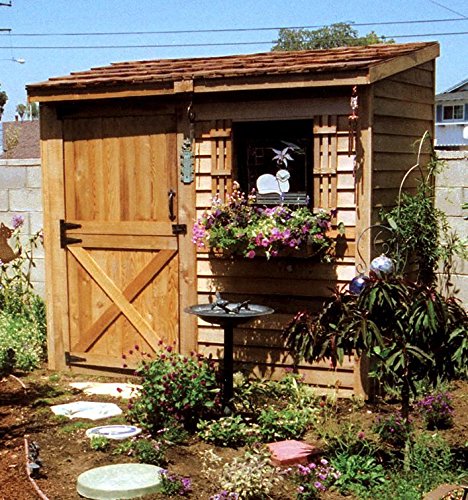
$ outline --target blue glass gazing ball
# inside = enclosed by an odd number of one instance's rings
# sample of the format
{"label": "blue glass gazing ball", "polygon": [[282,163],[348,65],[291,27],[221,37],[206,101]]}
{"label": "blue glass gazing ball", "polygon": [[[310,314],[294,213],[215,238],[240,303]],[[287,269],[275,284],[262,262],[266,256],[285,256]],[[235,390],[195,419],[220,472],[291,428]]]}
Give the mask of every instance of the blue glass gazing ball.
{"label": "blue glass gazing ball", "polygon": [[388,257],[384,254],[383,254],[373,259],[370,265],[370,271],[374,273],[378,278],[382,279],[394,272],[394,265],[393,260]]}
{"label": "blue glass gazing ball", "polygon": [[358,275],[351,280],[348,287],[350,293],[354,295],[359,295],[367,285],[367,281],[368,279],[366,276],[362,275]]}

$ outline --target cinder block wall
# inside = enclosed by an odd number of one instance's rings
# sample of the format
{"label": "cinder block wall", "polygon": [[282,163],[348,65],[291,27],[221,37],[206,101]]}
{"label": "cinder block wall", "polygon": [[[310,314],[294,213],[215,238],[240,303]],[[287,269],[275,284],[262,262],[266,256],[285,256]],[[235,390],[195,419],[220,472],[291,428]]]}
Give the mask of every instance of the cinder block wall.
{"label": "cinder block wall", "polygon": [[[43,219],[40,159],[1,159],[0,164],[0,221],[12,228],[12,216],[19,215],[24,217],[23,233],[25,241],[33,234],[42,229]],[[32,271],[32,282],[37,293],[44,298],[45,292],[44,253],[42,244],[34,251],[36,267]]]}
{"label": "cinder block wall", "polygon": [[[446,162],[446,166],[436,179],[436,206],[445,212],[451,226],[458,234],[461,238],[468,238],[468,220],[464,220],[468,215],[468,210],[462,210],[462,204],[468,202],[468,151],[441,151],[437,152],[438,158]],[[468,306],[468,262],[457,258],[453,280],[456,288],[459,289],[458,297]]]}

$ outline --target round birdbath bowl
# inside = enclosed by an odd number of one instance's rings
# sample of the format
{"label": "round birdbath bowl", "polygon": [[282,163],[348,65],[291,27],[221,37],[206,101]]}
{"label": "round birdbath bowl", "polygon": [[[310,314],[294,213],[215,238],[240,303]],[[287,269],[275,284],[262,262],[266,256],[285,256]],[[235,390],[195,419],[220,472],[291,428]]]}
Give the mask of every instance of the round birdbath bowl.
{"label": "round birdbath bowl", "polygon": [[257,304],[249,304],[237,312],[236,310],[242,303],[230,303],[227,307],[228,311],[212,304],[201,304],[192,306],[184,310],[190,314],[193,314],[210,323],[221,325],[228,323],[235,325],[244,323],[262,316],[271,314],[275,311],[269,307]]}
{"label": "round birdbath bowl", "polygon": [[224,354],[223,383],[224,387],[223,398],[223,404],[225,413],[230,413],[229,405],[233,395],[233,327],[254,319],[274,313],[274,309],[269,307],[257,304],[251,304],[247,302],[239,303],[231,303],[218,297],[216,302],[209,304],[198,304],[185,309],[187,313],[196,315],[205,321],[214,324],[222,326],[224,330]]}

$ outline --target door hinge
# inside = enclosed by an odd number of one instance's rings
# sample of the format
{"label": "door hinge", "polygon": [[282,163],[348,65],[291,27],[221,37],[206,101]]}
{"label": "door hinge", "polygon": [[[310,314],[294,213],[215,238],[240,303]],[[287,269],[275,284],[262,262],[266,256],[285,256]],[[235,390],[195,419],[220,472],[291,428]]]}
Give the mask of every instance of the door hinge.
{"label": "door hinge", "polygon": [[81,224],[71,223],[64,220],[60,218],[60,247],[63,248],[70,244],[77,243],[81,243],[82,239],[69,237],[66,235],[66,231],[70,229],[78,229],[82,227]]}
{"label": "door hinge", "polygon": [[172,233],[175,235],[183,235],[187,234],[187,225],[185,224],[173,224],[172,227]]}
{"label": "door hinge", "polygon": [[70,352],[65,352],[65,361],[66,365],[71,365],[72,363],[85,362],[86,362],[86,358],[84,358],[70,354]]}

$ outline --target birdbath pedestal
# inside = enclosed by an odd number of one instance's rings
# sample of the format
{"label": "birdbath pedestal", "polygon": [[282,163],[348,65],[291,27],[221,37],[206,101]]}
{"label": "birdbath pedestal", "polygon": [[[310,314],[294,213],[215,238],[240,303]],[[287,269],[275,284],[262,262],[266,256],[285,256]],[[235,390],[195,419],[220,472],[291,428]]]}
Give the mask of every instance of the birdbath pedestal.
{"label": "birdbath pedestal", "polygon": [[233,331],[236,326],[262,316],[268,315],[273,313],[275,310],[269,307],[257,304],[252,304],[248,301],[240,303],[231,303],[223,299],[217,293],[217,298],[215,302],[207,304],[198,304],[185,309],[187,313],[196,315],[209,323],[216,324],[222,326],[224,330],[224,358],[223,381],[224,390],[223,397],[223,407],[225,411],[229,409],[229,405],[233,395]]}

